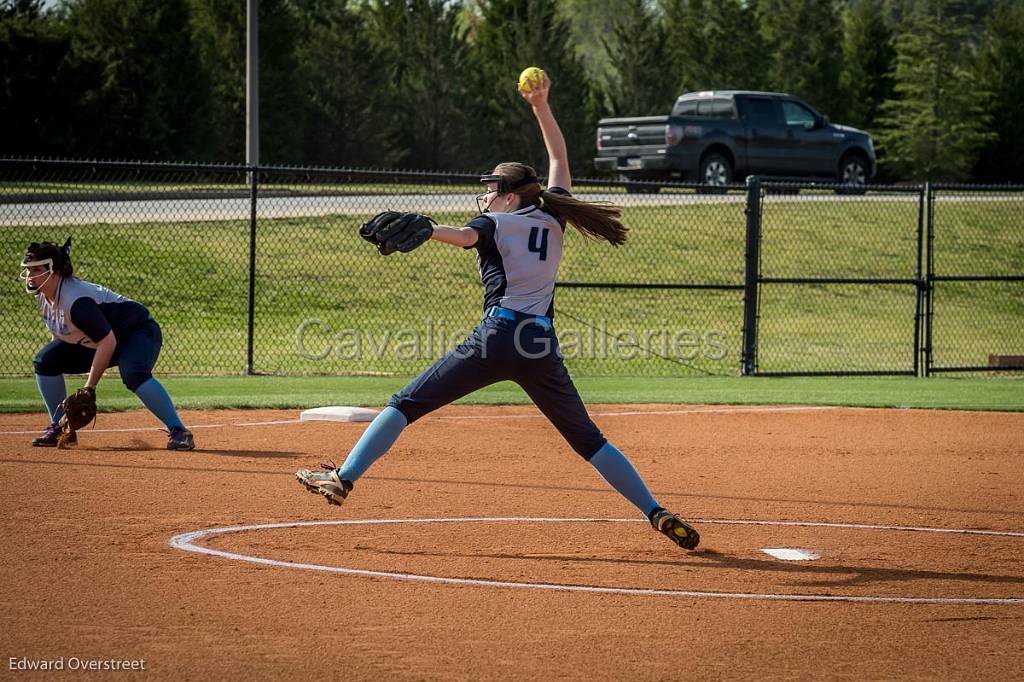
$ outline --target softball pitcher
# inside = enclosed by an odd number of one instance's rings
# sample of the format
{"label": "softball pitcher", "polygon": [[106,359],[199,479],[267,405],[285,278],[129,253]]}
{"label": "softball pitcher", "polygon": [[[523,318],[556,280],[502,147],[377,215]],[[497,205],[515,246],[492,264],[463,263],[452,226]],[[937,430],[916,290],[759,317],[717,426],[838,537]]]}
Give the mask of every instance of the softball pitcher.
{"label": "softball pitcher", "polygon": [[541,189],[535,170],[521,163],[502,163],[479,179],[487,189],[476,198],[482,212],[464,227],[432,226],[422,215],[393,213],[381,214],[360,231],[363,237],[376,243],[381,252],[408,251],[429,238],[466,249],[475,249],[484,290],[484,317],[468,338],[392,397],[387,406],[367,428],[340,468],[324,466],[325,471],[298,470],[296,477],[309,491],[323,495],[330,504],[341,505],[365,471],[391,447],[405,427],[423,416],[478,389],[506,379],[518,383],[584,461],[588,461],[611,486],[646,515],[652,526],[682,548],[695,549],[700,536],[693,527],[659,505],[627,457],[605,438],[589,416],[563,362],[552,323],[554,290],[567,222],[585,234],[618,245],[624,244],[628,230],[620,221],[621,209],[613,205],[579,201],[571,196],[571,178],[564,138],[548,103],[550,80],[541,78],[519,92],[531,106],[540,128],[549,158],[548,190]]}
{"label": "softball pitcher", "polygon": [[[161,329],[146,307],[106,288],[74,277],[70,256],[71,242],[69,238],[63,246],[48,242],[30,244],[21,265],[26,292],[35,297],[52,340],[40,349],[34,360],[35,378],[52,424],[31,443],[39,447],[55,447],[62,438],[62,403],[66,397],[65,374],[88,374],[85,388],[93,392],[108,366],[117,366],[123,382],[168,429],[167,450],[190,450],[195,447],[192,434],[182,423],[165,388],[151,375],[162,345]],[[78,443],[74,431],[66,435],[61,444],[74,445]]]}

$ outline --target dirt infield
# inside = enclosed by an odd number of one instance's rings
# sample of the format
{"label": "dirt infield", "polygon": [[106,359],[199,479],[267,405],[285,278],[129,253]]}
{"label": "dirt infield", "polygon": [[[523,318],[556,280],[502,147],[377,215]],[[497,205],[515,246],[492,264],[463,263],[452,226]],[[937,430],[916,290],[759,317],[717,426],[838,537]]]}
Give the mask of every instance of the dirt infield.
{"label": "dirt infield", "polygon": [[[689,554],[650,530],[532,407],[450,407],[411,427],[338,510],[302,490],[292,473],[345,452],[365,425],[297,422],[294,411],[226,411],[185,414],[200,450],[170,453],[148,413],[104,414],[75,450],[31,449],[29,433],[45,425],[39,415],[0,416],[0,506],[4,555],[0,572],[0,677],[55,676],[19,670],[42,661],[63,661],[64,675],[121,676],[129,672],[72,672],[84,662],[103,669],[113,659],[143,662],[146,676],[182,679],[286,678],[517,679],[1021,679],[1024,661],[1024,414],[812,408],[717,408],[602,405],[593,408],[597,423],[637,465],[661,503],[697,521],[704,542]],[[239,555],[233,559],[171,547],[171,538],[191,531],[262,524],[419,519],[412,523],[322,523],[193,536],[192,547]],[[761,550],[793,547],[820,555],[813,561],[782,561]]]}

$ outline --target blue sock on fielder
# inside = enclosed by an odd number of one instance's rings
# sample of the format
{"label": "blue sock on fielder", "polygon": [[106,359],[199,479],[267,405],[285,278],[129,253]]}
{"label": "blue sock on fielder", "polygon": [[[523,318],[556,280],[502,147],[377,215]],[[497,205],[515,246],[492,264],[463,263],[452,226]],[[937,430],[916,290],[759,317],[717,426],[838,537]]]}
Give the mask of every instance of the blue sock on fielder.
{"label": "blue sock on fielder", "polygon": [[625,455],[608,441],[600,450],[591,457],[590,463],[611,486],[649,518],[651,512],[659,506],[639,474]]}
{"label": "blue sock on fielder", "polygon": [[47,376],[35,374],[36,383],[44,402],[52,423],[56,423],[64,413],[60,406],[61,402],[66,398],[66,387],[63,375],[51,376]]}
{"label": "blue sock on fielder", "polygon": [[360,438],[338,471],[339,478],[346,481],[355,482],[378,459],[390,449],[408,423],[403,413],[394,407],[388,406],[376,417]]}
{"label": "blue sock on fielder", "polygon": [[178,428],[183,430],[184,426],[179,417],[169,395],[157,379],[151,377],[135,389],[136,394],[153,414],[170,429]]}

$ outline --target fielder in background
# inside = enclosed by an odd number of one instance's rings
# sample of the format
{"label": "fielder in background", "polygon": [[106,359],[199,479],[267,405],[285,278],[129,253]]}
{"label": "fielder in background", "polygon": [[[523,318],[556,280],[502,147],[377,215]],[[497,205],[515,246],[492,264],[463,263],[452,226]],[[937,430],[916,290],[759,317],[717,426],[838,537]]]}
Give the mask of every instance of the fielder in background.
{"label": "fielder in background", "polygon": [[613,488],[646,515],[652,526],[682,548],[693,549],[700,543],[698,531],[659,504],[627,457],[606,439],[590,417],[563,363],[552,323],[554,289],[567,222],[586,235],[618,246],[625,242],[627,229],[620,220],[621,209],[611,204],[579,201],[571,196],[571,178],[564,138],[548,103],[550,81],[543,72],[520,81],[519,92],[531,106],[540,128],[549,158],[548,189],[541,189],[535,170],[521,163],[502,163],[480,178],[487,190],[476,198],[482,212],[463,227],[434,225],[422,215],[392,212],[380,214],[360,229],[361,237],[375,243],[382,254],[409,251],[429,239],[476,251],[484,292],[484,318],[467,339],[401,390],[367,428],[340,468],[323,464],[324,471],[299,470],[295,476],[309,491],[323,495],[330,504],[340,505],[366,470],[389,449],[409,423],[480,388],[508,379],[519,384],[583,460],[587,460]]}
{"label": "fielder in background", "polygon": [[161,330],[146,307],[106,288],[74,277],[70,256],[71,242],[70,238],[63,246],[48,242],[30,244],[21,265],[26,291],[35,297],[52,340],[40,349],[34,359],[35,378],[52,423],[32,444],[41,448],[78,444],[75,432],[65,434],[61,420],[66,392],[64,374],[88,374],[85,390],[92,393],[108,367],[117,365],[123,382],[168,429],[167,450],[190,450],[195,447],[192,433],[184,427],[167,392],[152,374],[162,346]]}

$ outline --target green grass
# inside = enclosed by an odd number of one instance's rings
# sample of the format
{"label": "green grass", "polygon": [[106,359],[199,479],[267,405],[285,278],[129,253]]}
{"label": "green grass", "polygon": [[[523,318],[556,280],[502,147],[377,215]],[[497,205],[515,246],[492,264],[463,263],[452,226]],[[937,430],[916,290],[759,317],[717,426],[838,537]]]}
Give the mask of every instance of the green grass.
{"label": "green grass", "polygon": [[[258,239],[254,368],[263,374],[348,375],[414,375],[468,331],[479,319],[482,297],[474,255],[432,241],[414,252],[383,258],[354,234],[367,214],[260,220]],[[249,227],[246,220],[110,225],[98,214],[92,224],[56,227],[0,226],[0,248],[13,263],[30,240],[75,237],[75,272],[147,304],[164,329],[165,343],[158,371],[181,374],[240,374],[245,367]],[[578,376],[738,375],[742,329],[743,291],[561,288],[556,291],[557,326],[570,369]],[[915,295],[913,285],[864,286],[767,284],[762,288],[759,368],[764,371],[907,370],[912,368]],[[762,271],[768,277],[914,277],[917,265],[917,203],[894,197],[834,198],[829,194],[819,201],[768,200],[764,205]],[[570,228],[559,280],[565,282],[741,284],[743,280],[745,204],[711,199],[684,206],[638,206],[625,209],[624,217],[631,230],[627,245],[619,249],[588,241]],[[940,284],[935,288],[935,359],[942,365],[987,365],[989,353],[1023,354],[1024,287],[1017,283]],[[1021,198],[1006,197],[992,201],[936,202],[940,273],[1018,273],[1024,260],[1024,230],[1020,226]],[[47,338],[31,299],[13,282],[0,290],[0,331],[8,341],[0,349],[0,374],[30,373],[32,355]],[[439,222],[460,224],[472,216],[469,196],[466,213],[435,213]],[[299,330],[307,330],[305,355],[298,347]]]}
{"label": "green grass", "polygon": [[[839,378],[672,378],[578,377],[575,382],[587,404],[615,403],[824,405],[1014,411],[1024,411],[1024,379],[1004,378]],[[380,407],[407,379],[395,377],[218,377],[214,378],[160,377],[181,409],[253,408],[305,408],[336,404]],[[32,378],[0,380],[0,412],[40,412],[43,407]],[[518,386],[504,382],[467,396],[460,404],[529,404],[528,398]],[[122,386],[116,376],[109,376],[100,384],[99,401],[102,410],[139,409],[139,400]],[[79,385],[75,379],[68,379],[69,390]]]}

